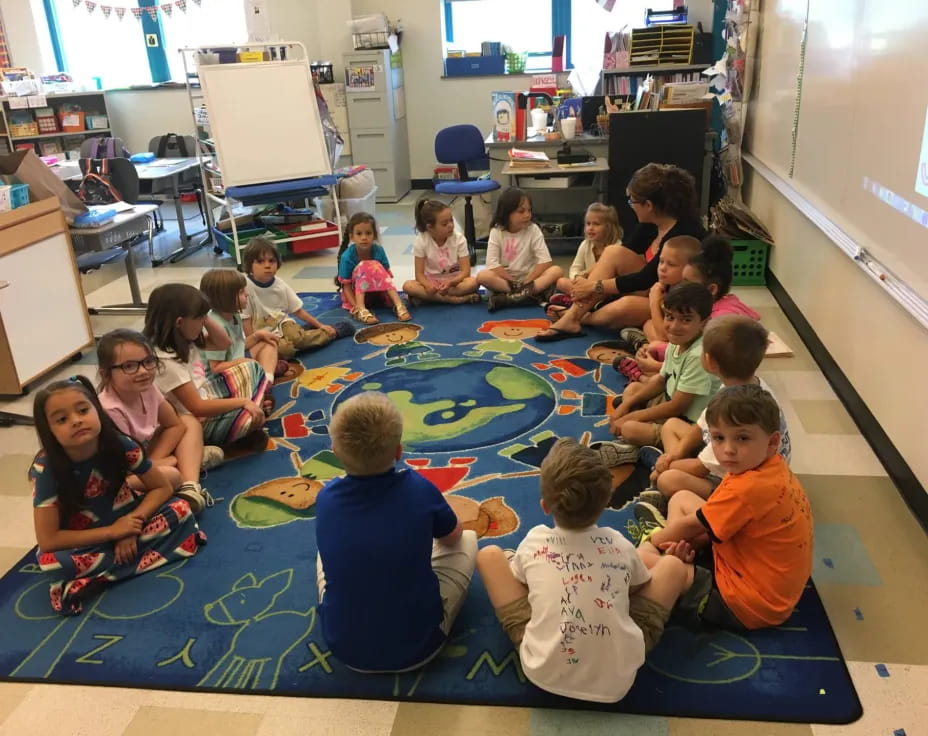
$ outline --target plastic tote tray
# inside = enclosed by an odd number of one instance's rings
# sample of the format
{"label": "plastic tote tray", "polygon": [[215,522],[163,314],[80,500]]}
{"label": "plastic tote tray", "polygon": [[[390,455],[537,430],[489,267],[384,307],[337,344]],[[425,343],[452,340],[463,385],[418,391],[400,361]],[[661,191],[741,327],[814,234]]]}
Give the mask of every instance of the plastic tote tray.
{"label": "plastic tote tray", "polygon": [[736,286],[766,285],[766,271],[769,249],[769,245],[763,241],[755,240],[731,241],[733,253],[732,270],[733,275],[732,284]]}

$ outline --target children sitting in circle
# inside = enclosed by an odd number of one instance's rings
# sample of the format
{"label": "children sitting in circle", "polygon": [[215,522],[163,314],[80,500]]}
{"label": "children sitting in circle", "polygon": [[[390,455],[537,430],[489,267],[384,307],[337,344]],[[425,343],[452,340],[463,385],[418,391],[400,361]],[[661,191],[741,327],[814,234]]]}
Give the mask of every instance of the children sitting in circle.
{"label": "children sitting in circle", "polygon": [[568,276],[559,278],[556,283],[558,293],[552,296],[546,314],[553,320],[573,302],[570,296],[573,283],[577,278],[587,278],[606,247],[621,242],[622,231],[615,208],[595,201],[587,207],[584,219],[584,239],[579,246],[574,259],[569,269]]}
{"label": "children sitting in circle", "polygon": [[667,331],[664,322],[664,297],[671,288],[684,281],[684,268],[700,250],[700,241],[692,236],[682,235],[668,239],[658,255],[657,282],[650,288],[648,296],[650,311],[650,316],[641,329],[630,327],[620,330],[620,336],[629,344],[629,348],[636,354],[636,358],[625,357],[616,362],[616,369],[631,381],[637,381],[652,376],[660,371],[667,347]]}
{"label": "children sitting in circle", "polygon": [[338,252],[338,274],[335,281],[342,295],[342,306],[350,311],[352,317],[365,324],[376,324],[379,320],[370,310],[367,302],[368,294],[378,294],[387,299],[399,321],[409,321],[411,316],[393,284],[389,261],[383,247],[377,242],[379,238],[375,217],[366,213],[357,213],[348,220],[343,241]]}
{"label": "children sitting in circle", "polygon": [[[638,496],[641,504],[650,506],[648,513],[666,514],[668,498],[680,490],[688,490],[706,499],[720,483],[725,471],[714,452],[706,419],[705,410],[694,425],[677,418],[669,418],[660,429],[664,452],[656,459],[651,481],[657,490],[647,490]],[[742,385],[758,385],[772,395],[770,388],[756,373],[765,355],[768,342],[768,332],[760,323],[748,317],[739,315],[725,315],[709,322],[704,335],[702,363],[707,372],[719,378],[723,387]],[[781,409],[779,430],[780,440],[778,451],[789,464],[791,451],[791,444],[785,417]]]}
{"label": "children sitting in circle", "polygon": [[117,329],[105,334],[97,344],[99,377],[99,401],[119,431],[140,443],[154,466],[160,469],[177,495],[187,500],[196,515],[211,499],[199,483],[200,473],[222,463],[225,455],[220,447],[203,444],[203,427],[189,412],[179,414],[154,383],[161,362],[147,338],[132,329]]}
{"label": "children sitting in circle", "polygon": [[[193,556],[205,541],[186,500],[172,499],[173,489],[159,466],[153,465],[138,442],[118,430],[100,404],[91,382],[81,375],[51,384],[36,394],[33,413],[41,447],[28,473],[33,486],[34,521],[38,564],[53,579],[48,590],[53,610],[69,616],[80,612],[84,601],[111,583],[131,577],[170,562]],[[131,488],[126,479],[131,473],[139,479],[138,488]]]}
{"label": "children sitting in circle", "polygon": [[[242,311],[242,326],[246,335],[250,336],[256,330],[267,329],[278,337],[277,347],[278,363],[274,373],[279,376],[287,371],[286,361],[294,356],[297,352],[321,348],[337,338],[353,334],[354,329],[349,322],[340,322],[333,326],[322,324],[306,311],[301,300],[294,291],[277,273],[281,263],[280,256],[273,241],[260,237],[251,239],[242,253],[243,268],[248,277],[246,288],[247,301]],[[302,320],[303,326],[297,323],[296,319]]]}
{"label": "children sitting in circle", "polygon": [[452,211],[448,205],[438,200],[422,199],[415,206],[415,227],[418,233],[413,245],[415,268],[415,279],[404,282],[403,289],[411,303],[422,302],[437,302],[455,304],[480,302],[477,281],[470,274],[470,260],[466,238],[455,229]]}
{"label": "children sitting in circle", "polygon": [[486,264],[477,277],[477,282],[491,291],[488,307],[491,312],[504,307],[524,304],[533,300],[544,301],[553,291],[554,285],[564,272],[559,266],[554,265],[541,230],[532,220],[532,206],[529,197],[520,189],[510,187],[500,194],[491,227],[487,248]]}
{"label": "children sitting in circle", "polygon": [[179,413],[189,413],[201,421],[204,439],[208,444],[227,445],[254,433],[255,446],[263,448],[267,438],[261,430],[266,416],[260,406],[271,386],[264,369],[256,361],[249,359],[236,364],[220,373],[208,376],[200,350],[228,350],[232,342],[225,330],[207,315],[211,306],[202,292],[190,285],[173,283],[155,287],[149,298],[143,333],[155,348],[155,354],[162,362],[162,371],[155,377],[155,384]]}

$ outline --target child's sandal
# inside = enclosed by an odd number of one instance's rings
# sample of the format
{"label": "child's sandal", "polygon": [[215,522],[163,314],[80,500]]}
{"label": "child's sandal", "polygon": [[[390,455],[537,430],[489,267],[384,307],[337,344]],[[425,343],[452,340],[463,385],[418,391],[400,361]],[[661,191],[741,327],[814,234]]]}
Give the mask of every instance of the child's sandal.
{"label": "child's sandal", "polygon": [[394,306],[394,312],[398,320],[402,322],[407,322],[411,320],[411,315],[405,305],[401,304]]}
{"label": "child's sandal", "polygon": [[357,307],[351,311],[351,316],[364,324],[370,325],[378,323],[378,320],[376,316],[366,308],[357,308]]}

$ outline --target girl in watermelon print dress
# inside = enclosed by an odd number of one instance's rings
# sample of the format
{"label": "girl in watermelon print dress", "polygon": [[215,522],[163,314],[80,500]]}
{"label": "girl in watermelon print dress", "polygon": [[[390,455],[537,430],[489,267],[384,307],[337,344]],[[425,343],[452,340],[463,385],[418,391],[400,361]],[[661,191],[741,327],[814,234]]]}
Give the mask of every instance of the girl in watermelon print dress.
{"label": "girl in watermelon print dress", "polygon": [[[205,541],[186,500],[172,497],[173,491],[160,470],[152,464],[136,441],[118,431],[102,407],[90,381],[81,376],[50,384],[35,396],[34,417],[41,446],[29,473],[33,488],[34,520],[40,568],[51,574],[50,596],[53,609],[68,616],[81,612],[82,601],[106,585],[193,555]],[[132,490],[125,480],[130,473],[141,479],[144,490]]]}

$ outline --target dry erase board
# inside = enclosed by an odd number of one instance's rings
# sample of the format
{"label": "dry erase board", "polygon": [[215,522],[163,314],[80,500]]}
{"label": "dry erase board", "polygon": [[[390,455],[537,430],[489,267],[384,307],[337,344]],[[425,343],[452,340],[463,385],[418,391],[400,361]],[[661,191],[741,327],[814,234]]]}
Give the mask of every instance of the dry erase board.
{"label": "dry erase board", "polygon": [[211,134],[216,143],[223,184],[227,187],[313,177],[331,173],[330,165],[309,66],[305,61],[296,61],[202,65],[198,70],[206,102]]}
{"label": "dry erase board", "polygon": [[[924,300],[928,300],[928,87],[925,83],[928,4],[925,0],[848,0],[830,3],[801,0],[767,0],[763,5],[755,92],[750,108],[746,148]],[[793,118],[798,109],[795,134]]]}

